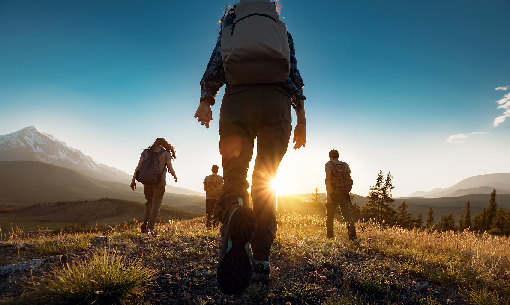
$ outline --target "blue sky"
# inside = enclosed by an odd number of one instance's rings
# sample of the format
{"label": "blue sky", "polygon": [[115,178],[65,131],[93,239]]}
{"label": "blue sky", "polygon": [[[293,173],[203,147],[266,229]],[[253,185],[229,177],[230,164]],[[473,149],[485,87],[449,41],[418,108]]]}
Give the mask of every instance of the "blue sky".
{"label": "blue sky", "polygon": [[[366,196],[379,170],[394,175],[394,196],[405,196],[417,190],[427,191],[437,187],[448,187],[469,176],[499,172],[510,172],[510,118],[495,125],[495,119],[507,113],[510,78],[510,4],[507,0],[481,1],[317,1],[281,0],[281,16],[294,37],[298,66],[305,83],[308,141],[305,148],[295,151],[290,147],[279,169],[277,191],[282,194],[311,192],[317,185],[324,192],[324,166],[329,149],[338,148],[342,159],[350,164],[354,183],[353,192]],[[178,159],[173,163],[180,181],[174,185],[201,191],[203,177],[209,173],[212,164],[222,164],[218,149],[218,115],[223,89],[218,96],[211,128],[206,129],[193,119],[200,94],[199,83],[217,38],[218,21],[225,7],[225,1],[72,1],[0,0],[0,134],[7,134],[32,125],[54,136],[99,161],[131,173],[136,165],[139,153],[157,137],[165,137],[176,147]]]}

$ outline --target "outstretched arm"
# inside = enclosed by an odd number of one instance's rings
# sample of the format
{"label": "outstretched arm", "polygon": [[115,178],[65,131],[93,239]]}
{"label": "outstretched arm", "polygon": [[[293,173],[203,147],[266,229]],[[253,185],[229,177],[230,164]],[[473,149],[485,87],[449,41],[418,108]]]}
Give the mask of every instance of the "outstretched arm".
{"label": "outstretched arm", "polygon": [[301,147],[305,147],[306,141],[306,121],[304,105],[304,100],[299,100],[298,103],[302,106],[297,108],[300,110],[296,110],[297,122],[294,130],[294,134],[293,143],[295,143],[294,148],[294,149],[298,149]]}
{"label": "outstretched arm", "polygon": [[168,169],[168,172],[171,173],[171,174],[174,178],[175,182],[177,182],[177,177],[175,172],[173,168],[170,160],[168,160],[166,164]]}

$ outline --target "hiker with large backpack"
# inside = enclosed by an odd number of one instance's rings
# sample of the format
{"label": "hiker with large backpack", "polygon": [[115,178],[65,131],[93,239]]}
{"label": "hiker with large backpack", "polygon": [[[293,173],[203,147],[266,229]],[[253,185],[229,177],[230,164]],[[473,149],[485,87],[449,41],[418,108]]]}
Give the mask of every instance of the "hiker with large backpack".
{"label": "hiker with large backpack", "polygon": [[213,165],[211,170],[212,174],[205,177],[204,182],[204,189],[206,192],[206,227],[211,228],[217,225],[217,221],[213,219],[213,215],[214,207],[219,197],[219,193],[220,189],[223,184],[223,177],[218,174],[219,167],[217,165]]}
{"label": "hiker with large backpack", "polygon": [[[215,104],[216,95],[222,86],[226,85],[220,111],[219,132],[220,140],[219,147],[222,158],[223,173],[225,182],[221,189],[214,211],[215,218],[222,223],[219,262],[217,272],[218,287],[224,294],[237,294],[246,289],[251,280],[269,283],[269,253],[277,231],[276,214],[276,197],[271,185],[276,175],[279,164],[287,149],[292,130],[291,117],[291,106],[296,110],[297,124],[294,130],[294,149],[306,146],[306,122],[304,106],[303,81],[297,68],[293,39],[281,20],[275,3],[268,0],[241,0],[225,13],[221,21],[221,30],[211,57],[201,81],[201,98],[195,116],[201,124],[208,128],[212,117],[211,106]],[[253,152],[255,137],[257,141],[257,152],[252,179],[251,194],[253,210],[249,208],[247,173]],[[251,241],[252,259],[248,246]]]}
{"label": "hiker with large backpack", "polygon": [[163,138],[157,138],[154,143],[142,152],[139,162],[135,170],[130,187],[134,191],[136,188],[136,180],[140,182],[144,185],[144,193],[146,201],[144,219],[141,228],[142,233],[154,232],[154,226],[161,206],[166,184],[166,170],[171,173],[177,183],[177,177],[171,163],[172,159],[176,159],[175,148]]}
{"label": "hiker with large backpack", "polygon": [[355,226],[350,213],[351,205],[350,192],[352,188],[353,182],[350,174],[351,172],[348,164],[339,160],[339,154],[337,150],[330,150],[329,155],[330,160],[325,164],[326,178],[325,180],[327,193],[327,204],[326,202],[327,216],[326,225],[328,238],[334,238],[334,233],[333,228],[334,216],[337,206],[339,206],[343,217],[347,225],[349,239],[353,241],[357,239],[356,234]]}

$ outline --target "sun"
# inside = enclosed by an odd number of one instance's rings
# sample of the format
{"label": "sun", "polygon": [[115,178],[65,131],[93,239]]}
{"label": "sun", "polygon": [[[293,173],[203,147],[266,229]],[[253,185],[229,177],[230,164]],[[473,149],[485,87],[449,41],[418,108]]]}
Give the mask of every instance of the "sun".
{"label": "sun", "polygon": [[271,186],[273,190],[274,190],[276,194],[281,194],[282,190],[283,192],[284,187],[280,179],[279,180],[277,176],[271,183]]}

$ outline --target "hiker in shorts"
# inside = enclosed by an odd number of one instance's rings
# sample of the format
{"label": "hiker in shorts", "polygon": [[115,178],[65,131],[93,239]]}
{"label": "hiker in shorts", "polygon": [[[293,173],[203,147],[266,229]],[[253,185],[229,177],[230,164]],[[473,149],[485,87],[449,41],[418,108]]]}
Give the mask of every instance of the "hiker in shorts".
{"label": "hiker in shorts", "polygon": [[211,170],[212,174],[205,177],[204,182],[204,189],[206,192],[206,227],[209,229],[217,225],[217,221],[213,217],[214,207],[219,197],[218,198],[220,188],[223,184],[223,177],[218,174],[219,167],[217,165],[213,165]]}
{"label": "hiker in shorts", "polygon": [[[297,122],[294,132],[294,149],[306,146],[306,122],[304,106],[303,81],[297,68],[293,39],[279,18],[275,3],[265,0],[239,0],[241,1],[225,13],[221,21],[222,29],[219,34],[216,45],[201,81],[201,98],[195,117],[208,128],[212,115],[211,106],[215,105],[215,97],[221,87],[226,85],[220,111],[219,126],[219,148],[222,160],[224,183],[214,210],[215,219],[222,223],[220,253],[217,275],[218,287],[225,294],[238,294],[246,289],[251,280],[269,283],[269,253],[277,231],[276,214],[276,197],[271,185],[276,175],[279,164],[287,149],[292,130],[291,117],[291,106],[296,110]],[[248,207],[248,190],[247,174],[254,147],[254,139],[257,139],[257,152],[252,179],[251,194],[253,210]],[[281,45],[275,54],[259,54],[267,49],[267,45]],[[248,246],[251,241],[252,255],[251,261]]]}
{"label": "hiker in shorts", "polygon": [[175,148],[163,138],[157,138],[154,143],[142,152],[139,162],[135,170],[130,187],[134,191],[136,188],[136,179],[144,185],[144,193],[146,201],[145,207],[144,220],[141,226],[141,232],[144,233],[154,232],[154,226],[161,206],[166,184],[166,168],[171,173],[177,183],[177,177],[171,163],[172,159],[176,159]]}
{"label": "hiker in shorts", "polygon": [[330,160],[325,165],[326,177],[325,181],[327,193],[327,201],[326,205],[327,211],[327,218],[326,222],[327,232],[327,238],[334,238],[333,224],[336,207],[339,206],[347,226],[349,239],[353,241],[357,239],[356,234],[355,226],[350,213],[351,205],[350,193],[353,183],[350,174],[351,172],[348,164],[339,160],[339,154],[337,150],[330,150],[329,155]]}

